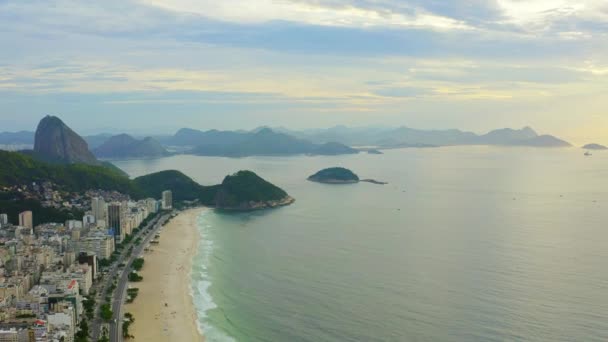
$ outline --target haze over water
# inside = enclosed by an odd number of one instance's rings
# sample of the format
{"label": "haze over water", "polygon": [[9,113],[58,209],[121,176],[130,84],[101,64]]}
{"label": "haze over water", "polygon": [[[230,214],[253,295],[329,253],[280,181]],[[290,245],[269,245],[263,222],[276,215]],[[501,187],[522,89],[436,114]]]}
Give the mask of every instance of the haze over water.
{"label": "haze over water", "polygon": [[[240,341],[488,341],[519,340],[544,341],[608,341],[608,272],[604,269],[608,258],[608,192],[604,187],[608,174],[608,153],[598,153],[586,159],[578,149],[541,149],[466,147],[390,150],[381,156],[363,154],[333,157],[259,157],[238,159],[179,156],[155,160],[120,161],[114,163],[133,176],[168,169],[179,169],[202,184],[217,184],[227,174],[247,168],[284,189],[298,201],[293,205],[282,209],[242,214],[225,214],[209,211],[200,218],[202,240],[193,275],[197,308],[217,307],[201,315],[204,331],[211,342],[229,336]],[[332,186],[307,182],[306,177],[322,168],[344,165],[362,177],[390,182],[385,186],[366,184]]]}

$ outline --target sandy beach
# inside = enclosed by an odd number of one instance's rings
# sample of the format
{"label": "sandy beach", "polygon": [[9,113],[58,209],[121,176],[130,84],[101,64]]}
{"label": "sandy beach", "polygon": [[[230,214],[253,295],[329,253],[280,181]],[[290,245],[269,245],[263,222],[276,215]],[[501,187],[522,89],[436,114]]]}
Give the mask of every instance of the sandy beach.
{"label": "sandy beach", "polygon": [[199,208],[182,212],[163,228],[160,234],[160,245],[150,245],[151,251],[145,252],[144,256],[145,260],[144,266],[140,274],[143,278],[142,282],[129,284],[130,286],[139,288],[139,294],[134,303],[126,305],[125,311],[133,314],[136,322],[131,326],[130,333],[135,337],[135,341],[157,342],[164,341],[204,341],[204,337],[198,332],[196,314],[190,293],[190,275],[192,260],[196,253],[199,239],[196,220],[204,208]]}

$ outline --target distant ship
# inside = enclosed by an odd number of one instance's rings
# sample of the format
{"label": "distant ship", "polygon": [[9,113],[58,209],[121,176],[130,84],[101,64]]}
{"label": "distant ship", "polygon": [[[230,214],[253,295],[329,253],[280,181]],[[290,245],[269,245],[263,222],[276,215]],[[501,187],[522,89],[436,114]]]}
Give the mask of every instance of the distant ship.
{"label": "distant ship", "polygon": [[592,154],[588,151],[586,151],[584,155],[587,156],[592,156]]}

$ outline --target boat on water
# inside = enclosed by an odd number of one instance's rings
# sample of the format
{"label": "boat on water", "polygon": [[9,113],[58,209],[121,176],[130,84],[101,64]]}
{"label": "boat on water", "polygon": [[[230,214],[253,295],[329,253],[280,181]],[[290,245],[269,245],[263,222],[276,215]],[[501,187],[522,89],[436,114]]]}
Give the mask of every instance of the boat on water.
{"label": "boat on water", "polygon": [[592,154],[588,151],[586,151],[584,155],[587,156],[592,156]]}

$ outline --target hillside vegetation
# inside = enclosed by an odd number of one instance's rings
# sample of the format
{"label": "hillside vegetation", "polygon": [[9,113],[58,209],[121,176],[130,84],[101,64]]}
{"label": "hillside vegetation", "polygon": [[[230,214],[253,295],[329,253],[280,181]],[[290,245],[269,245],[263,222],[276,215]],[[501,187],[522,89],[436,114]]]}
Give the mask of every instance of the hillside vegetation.
{"label": "hillside vegetation", "polygon": [[219,188],[215,200],[218,207],[240,207],[251,201],[255,202],[274,201],[278,201],[288,197],[287,193],[278,187],[266,181],[251,171],[240,171],[232,175],[226,176]]}
{"label": "hillside vegetation", "polygon": [[354,173],[350,170],[340,167],[335,167],[331,168],[324,169],[309,177],[308,180],[317,182],[328,183],[354,183],[359,181],[359,177]]}
{"label": "hillside vegetation", "polygon": [[130,180],[122,174],[114,169],[102,165],[72,164],[52,164],[40,161],[35,159],[31,156],[15,152],[0,151],[0,186],[8,186],[16,184],[23,184],[48,181],[58,184],[68,191],[85,191],[89,189],[93,189],[116,190],[125,193],[135,195],[137,192]]}
{"label": "hillside vegetation", "polygon": [[247,210],[249,205],[259,208],[266,207],[260,202],[280,201],[289,197],[286,192],[263,179],[251,171],[240,171],[225,178],[222,184],[210,186],[202,186],[181,172],[173,170],[159,172],[139,177],[133,180],[112,169],[102,166],[79,164],[51,164],[39,161],[30,156],[15,152],[0,151],[0,181],[0,186],[6,186],[48,181],[52,182],[67,191],[82,192],[92,189],[115,190],[129,195],[135,199],[139,199],[147,197],[160,198],[163,191],[172,190],[174,202],[199,200],[204,205],[220,207],[238,207]]}

